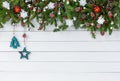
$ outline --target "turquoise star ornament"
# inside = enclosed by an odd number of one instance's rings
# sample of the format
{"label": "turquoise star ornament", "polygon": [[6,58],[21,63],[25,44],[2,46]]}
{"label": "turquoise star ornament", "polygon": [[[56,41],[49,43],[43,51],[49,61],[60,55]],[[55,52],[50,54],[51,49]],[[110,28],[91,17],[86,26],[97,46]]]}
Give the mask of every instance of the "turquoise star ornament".
{"label": "turquoise star ornament", "polygon": [[29,58],[28,57],[31,52],[27,51],[26,47],[24,47],[23,51],[19,51],[20,55],[21,55],[20,59],[23,59],[24,58],[28,60]]}
{"label": "turquoise star ornament", "polygon": [[20,45],[16,37],[14,35],[10,43],[10,47],[15,48],[13,49],[17,49]]}

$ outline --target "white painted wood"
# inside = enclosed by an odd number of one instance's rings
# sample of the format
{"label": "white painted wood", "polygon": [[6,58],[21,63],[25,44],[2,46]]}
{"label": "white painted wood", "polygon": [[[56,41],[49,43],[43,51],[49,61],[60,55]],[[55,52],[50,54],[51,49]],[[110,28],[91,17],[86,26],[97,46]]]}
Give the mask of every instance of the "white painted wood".
{"label": "white painted wood", "polygon": [[[117,62],[120,62],[120,52],[32,52],[32,54],[30,54],[29,58],[31,58],[27,61],[32,62],[97,62],[95,63],[104,62],[108,63],[115,62],[113,63]],[[14,62],[18,61],[17,62],[21,61],[20,58],[20,54],[17,52],[0,52],[0,62]]]}
{"label": "white painted wood", "polygon": [[99,35],[99,32],[97,32],[97,38],[93,39],[88,31],[81,29],[75,30],[74,27],[70,27],[66,30],[68,31],[61,32],[57,32],[55,33],[51,31],[56,27],[52,26],[48,26],[46,31],[37,31],[37,29],[40,26],[33,21],[33,23],[35,23],[37,28],[34,29],[32,27],[31,30],[26,32],[28,36],[27,39],[27,48],[32,52],[29,57],[30,58],[29,60],[23,59],[21,61],[19,52],[18,51],[22,50],[24,46],[23,44],[23,40],[22,36],[23,32],[23,28],[19,25],[17,25],[16,30],[16,36],[20,42],[21,46],[21,47],[17,49],[13,49],[9,47],[9,44],[11,39],[13,35],[12,34],[13,29],[9,22],[3,26],[5,26],[5,28],[4,29],[0,29],[0,81],[120,81],[120,33],[119,29],[117,32],[116,29],[110,37],[107,32],[105,36],[103,36],[103,37]]}
{"label": "white painted wood", "polygon": [[1,72],[0,75],[1,76],[0,79],[3,81],[119,81],[120,79],[120,74],[118,73],[87,73],[89,74],[83,73],[55,73],[57,72],[53,73],[49,73],[41,72],[42,73],[36,72]]}
{"label": "white painted wood", "polygon": [[[78,42],[83,41],[92,41],[92,42],[96,41],[94,42],[99,41],[97,42],[102,41],[100,42],[105,41],[109,41],[107,42],[111,41],[115,42],[113,41],[120,41],[120,31],[114,31],[112,35],[110,36],[109,37],[108,33],[104,36],[97,35],[96,38],[96,39],[91,38],[91,36],[89,32],[87,31],[66,31],[68,32],[64,31],[66,32],[55,32],[57,33],[53,32],[26,32],[27,36],[27,41],[40,41],[38,42],[43,41],[64,41],[62,42],[67,41],[71,41],[75,42],[80,41]],[[12,37],[13,33],[14,32],[0,32],[0,40],[1,42],[6,41],[10,41]],[[16,37],[17,37],[19,41],[23,41],[22,34],[23,36],[23,32],[18,32],[16,33]]]}
{"label": "white painted wood", "polygon": [[100,63],[92,62],[31,62],[23,60],[20,61],[22,62],[0,62],[0,71],[7,72],[7,71],[10,72],[8,71],[12,72],[13,71],[18,72],[16,71],[21,72],[38,72],[53,73],[51,72],[56,73],[79,73],[84,72],[82,73],[91,72],[89,73],[94,72],[99,73],[103,72],[101,73],[106,72],[114,72],[112,73],[117,72],[115,73],[120,72],[120,63],[108,63],[98,62]]}
{"label": "white painted wood", "polygon": [[[35,51],[72,51],[70,52],[75,51],[73,52],[78,51],[120,51],[120,43],[119,41],[115,42],[110,42],[104,41],[106,42],[27,42],[28,50]],[[22,50],[23,46],[24,48],[23,42],[20,42],[21,46],[21,47],[16,50],[17,49],[13,49],[9,47],[9,42],[0,42],[0,51],[15,51]]]}

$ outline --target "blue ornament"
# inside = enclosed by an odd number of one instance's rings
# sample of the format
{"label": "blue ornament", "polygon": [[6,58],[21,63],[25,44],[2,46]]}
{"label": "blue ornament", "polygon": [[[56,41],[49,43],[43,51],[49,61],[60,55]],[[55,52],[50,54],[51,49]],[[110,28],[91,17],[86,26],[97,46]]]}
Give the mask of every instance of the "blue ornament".
{"label": "blue ornament", "polygon": [[10,46],[11,47],[15,49],[18,49],[16,48],[20,46],[18,41],[16,37],[14,35],[11,41]]}
{"label": "blue ornament", "polygon": [[23,51],[19,51],[19,52],[21,55],[20,59],[21,57],[21,59],[26,58],[28,60],[29,59],[28,56],[31,52],[27,51],[26,47],[24,47]]}

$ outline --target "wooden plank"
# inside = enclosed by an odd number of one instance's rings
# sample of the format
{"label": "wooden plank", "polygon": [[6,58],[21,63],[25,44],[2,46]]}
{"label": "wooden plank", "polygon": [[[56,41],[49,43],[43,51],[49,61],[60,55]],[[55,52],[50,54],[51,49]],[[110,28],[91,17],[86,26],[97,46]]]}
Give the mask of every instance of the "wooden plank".
{"label": "wooden plank", "polygon": [[[97,63],[102,62],[109,62],[107,63],[112,62],[120,62],[120,52],[32,52],[32,54],[28,57],[30,58],[29,61],[32,62],[99,62]],[[3,62],[3,61],[8,62],[14,62],[19,61],[17,62],[21,61],[20,58],[20,54],[17,52],[0,52],[0,61]]]}
{"label": "wooden plank", "polygon": [[42,72],[47,73],[45,72],[50,73],[69,73],[67,72],[72,73],[79,73],[83,72],[84,73],[89,72],[93,72],[94,74],[94,72],[98,73],[96,72],[100,73],[98,72],[102,73],[105,72],[110,73],[108,72],[113,73],[111,72],[115,73],[114,72],[118,73],[116,72],[120,73],[120,63],[100,63],[88,62],[90,63],[83,62],[85,63],[81,62],[30,62],[26,61],[26,62],[22,60],[21,62],[0,62],[0,71],[3,72],[1,71],[5,72],[3,71],[8,72],[6,71],[10,72],[9,71],[13,72],[11,71],[16,72],[16,71],[19,72]]}
{"label": "wooden plank", "polygon": [[36,72],[38,73],[32,72],[5,72],[5,73],[3,72],[1,73],[0,74],[1,77],[0,78],[2,81],[118,81],[120,80],[120,76],[119,78],[120,74],[118,73],[112,73],[114,74],[108,73],[94,73],[96,74],[90,73],[86,74],[78,73],[42,73]]}
{"label": "wooden plank", "polygon": [[[7,22],[6,24],[4,24],[4,28],[2,28],[0,29],[0,33],[1,31],[13,31],[13,26],[11,25],[11,22]],[[35,28],[31,27],[26,30],[29,30],[30,29],[30,31],[38,31],[39,25],[34,19],[32,22],[35,25]],[[46,26],[46,30],[45,30],[46,32],[52,32],[56,28],[54,25],[48,25],[48,26]],[[68,29],[66,31],[87,31],[87,29],[75,29],[74,26],[70,26],[70,27],[68,27]],[[19,23],[19,24],[17,24],[17,26],[16,26],[16,31],[24,31],[23,27],[21,27],[21,24]],[[117,31],[120,31],[120,29],[117,30]],[[41,31],[43,31],[42,29]],[[115,31],[116,31],[116,30]]]}
{"label": "wooden plank", "polygon": [[[104,36],[103,37],[99,35],[98,34],[96,39],[94,39],[92,38],[89,32],[85,31],[74,31],[70,32],[59,32],[55,33],[51,32],[27,32],[27,41],[77,41],[75,42],[80,41],[94,41],[92,42],[96,41],[94,42],[99,41],[97,42],[102,41],[100,42],[105,41],[120,41],[120,32],[118,31],[114,31],[112,35],[110,36],[107,34]],[[0,32],[0,41],[10,41],[13,36],[13,33],[11,32]],[[17,37],[19,41],[23,41],[23,36],[22,38],[23,32],[17,32],[16,34],[16,38]]]}
{"label": "wooden plank", "polygon": [[[110,42],[104,41],[106,42],[98,42],[100,43],[96,42],[27,42],[27,44],[28,50],[33,51],[66,51],[64,52],[68,51],[72,52],[79,51],[97,51],[95,52],[100,51],[106,51],[104,52],[109,51],[120,51],[120,44],[119,46],[120,42],[119,41],[115,42]],[[20,41],[21,47],[17,49],[13,49],[9,47],[10,42],[0,42],[0,51],[15,51],[22,50],[24,46],[22,41],[21,43]]]}

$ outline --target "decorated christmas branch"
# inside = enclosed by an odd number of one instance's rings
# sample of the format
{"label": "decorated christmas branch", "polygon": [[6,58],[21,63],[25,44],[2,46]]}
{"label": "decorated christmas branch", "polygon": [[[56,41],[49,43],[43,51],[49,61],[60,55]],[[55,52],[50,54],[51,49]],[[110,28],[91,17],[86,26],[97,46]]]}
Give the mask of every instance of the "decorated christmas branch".
{"label": "decorated christmas branch", "polygon": [[5,23],[9,21],[11,21],[11,24],[15,23],[15,24],[19,23],[23,26],[27,25],[28,27],[33,26],[31,27],[35,27],[33,23],[32,25],[32,20],[35,19],[40,25],[39,29],[38,30],[46,29],[46,26],[50,24],[53,25],[54,23],[55,27],[54,32],[63,30],[67,29],[70,25],[71,24],[77,29],[81,28],[86,29],[91,32],[92,35],[95,39],[95,35],[96,31],[99,31],[101,35],[103,35],[108,31],[110,35],[112,33],[113,29],[118,29],[120,26],[120,1],[118,0],[0,0],[0,27],[2,28]]}

